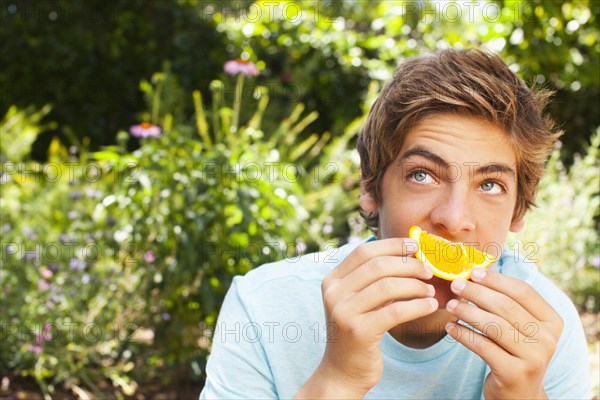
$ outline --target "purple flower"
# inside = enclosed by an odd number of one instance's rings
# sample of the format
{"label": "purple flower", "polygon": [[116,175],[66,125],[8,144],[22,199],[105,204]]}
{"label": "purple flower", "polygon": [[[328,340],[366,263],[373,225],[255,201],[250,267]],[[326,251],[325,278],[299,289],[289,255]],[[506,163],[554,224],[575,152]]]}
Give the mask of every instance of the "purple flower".
{"label": "purple flower", "polygon": [[102,192],[101,191],[90,188],[89,188],[87,189],[86,189],[85,193],[88,198],[99,198],[102,194]]}
{"label": "purple flower", "polygon": [[166,321],[169,321],[171,318],[170,314],[167,312],[165,312],[161,314],[162,319]]}
{"label": "purple flower", "polygon": [[132,136],[140,138],[157,137],[161,136],[161,128],[148,122],[144,122],[138,125],[134,125],[130,127],[130,132]]}
{"label": "purple flower", "polygon": [[37,287],[39,291],[44,292],[42,291],[47,291],[51,286],[47,281],[43,279],[39,279],[37,283]]}
{"label": "purple flower", "polygon": [[38,345],[33,345],[29,344],[27,348],[28,351],[36,354],[40,354],[42,351],[42,347]]}
{"label": "purple flower", "polygon": [[28,261],[38,261],[39,259],[39,255],[37,251],[37,250],[35,251],[27,251],[25,254],[25,260]]}
{"label": "purple flower", "polygon": [[154,254],[153,251],[149,250],[144,254],[143,258],[145,262],[150,264],[154,262],[156,259]]}
{"label": "purple flower", "polygon": [[2,233],[4,234],[8,233],[11,229],[11,224],[7,223],[2,226]]}
{"label": "purple flower", "polygon": [[78,214],[78,212],[76,211],[69,211],[67,215],[68,219],[73,220],[77,218]]}
{"label": "purple flower", "polygon": [[78,258],[74,258],[70,260],[69,265],[70,268],[75,270],[82,271],[84,270],[86,266],[86,262],[82,260],[76,259]]}
{"label": "purple flower", "polygon": [[11,244],[9,244],[5,246],[5,250],[4,248],[6,254],[14,254],[14,253],[16,249],[15,245]]}
{"label": "purple flower", "polygon": [[234,76],[240,73],[245,76],[257,76],[259,73],[259,69],[254,63],[238,58],[238,59],[227,61],[224,65],[224,71],[228,74]]}
{"label": "purple flower", "polygon": [[78,199],[82,197],[82,195],[80,191],[70,191],[69,194],[69,198],[72,199]]}
{"label": "purple flower", "polygon": [[52,324],[50,323],[46,323],[43,328],[42,332],[36,334],[35,338],[35,342],[39,344],[52,340]]}
{"label": "purple flower", "polygon": [[86,273],[86,274],[83,275],[81,280],[83,284],[88,284],[90,280],[90,275]]}

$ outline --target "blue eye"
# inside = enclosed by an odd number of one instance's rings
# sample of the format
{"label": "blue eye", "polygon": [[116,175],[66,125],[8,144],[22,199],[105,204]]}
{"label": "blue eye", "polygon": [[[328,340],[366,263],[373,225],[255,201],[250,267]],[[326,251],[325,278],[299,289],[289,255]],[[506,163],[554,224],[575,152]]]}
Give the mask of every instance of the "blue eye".
{"label": "blue eye", "polygon": [[426,184],[433,183],[434,181],[431,175],[427,172],[423,170],[414,170],[416,171],[412,171],[409,175],[408,178],[414,182],[421,184]]}
{"label": "blue eye", "polygon": [[494,183],[492,182],[486,182],[481,185],[481,186],[484,191],[489,191],[493,189]]}
{"label": "blue eye", "polygon": [[486,181],[480,185],[481,190],[486,193],[489,194],[500,194],[504,192],[504,188],[499,184],[497,182],[491,181]]}
{"label": "blue eye", "polygon": [[413,175],[414,179],[419,182],[423,182],[426,180],[427,176],[428,175],[424,172],[422,171],[417,171],[413,173]]}

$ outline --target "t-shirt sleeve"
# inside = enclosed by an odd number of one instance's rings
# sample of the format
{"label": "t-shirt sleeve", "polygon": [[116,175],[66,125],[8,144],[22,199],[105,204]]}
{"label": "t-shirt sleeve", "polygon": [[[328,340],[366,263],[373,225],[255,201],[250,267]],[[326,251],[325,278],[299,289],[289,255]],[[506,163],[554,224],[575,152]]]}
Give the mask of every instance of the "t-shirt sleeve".
{"label": "t-shirt sleeve", "polygon": [[251,314],[251,310],[245,306],[240,290],[240,277],[236,277],[224,300],[214,332],[211,353],[208,360],[206,370],[207,378],[203,389],[200,395],[200,399],[220,399],[251,398],[256,399],[277,398],[271,370],[263,348],[259,340],[260,334],[255,330],[256,323]]}
{"label": "t-shirt sleeve", "polygon": [[579,316],[575,308],[565,294],[559,311],[564,323],[563,331],[555,353],[550,364],[544,380],[544,387],[549,399],[585,399],[590,398],[590,383],[589,360],[585,335]]}

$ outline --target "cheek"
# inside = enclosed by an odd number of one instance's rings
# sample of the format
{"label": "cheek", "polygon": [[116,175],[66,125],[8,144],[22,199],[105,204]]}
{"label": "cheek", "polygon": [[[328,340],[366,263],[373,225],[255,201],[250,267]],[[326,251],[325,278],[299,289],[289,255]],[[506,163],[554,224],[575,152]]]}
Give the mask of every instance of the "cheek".
{"label": "cheek", "polygon": [[472,209],[477,216],[478,224],[482,229],[487,230],[497,231],[501,230],[503,232],[508,230],[511,224],[513,212],[514,212],[514,202],[510,201],[503,201],[498,203],[494,203],[487,201],[480,197],[473,205]]}
{"label": "cheek", "polygon": [[431,210],[429,205],[431,202],[418,196],[399,190],[392,195],[384,195],[382,203],[379,209],[379,218],[380,234],[382,238],[395,237],[407,237],[410,226],[417,225],[425,226],[425,225]]}
{"label": "cheek", "polygon": [[483,206],[476,210],[477,226],[477,240],[479,249],[496,257],[499,257],[505,244],[512,213],[512,209],[501,209],[485,208]]}

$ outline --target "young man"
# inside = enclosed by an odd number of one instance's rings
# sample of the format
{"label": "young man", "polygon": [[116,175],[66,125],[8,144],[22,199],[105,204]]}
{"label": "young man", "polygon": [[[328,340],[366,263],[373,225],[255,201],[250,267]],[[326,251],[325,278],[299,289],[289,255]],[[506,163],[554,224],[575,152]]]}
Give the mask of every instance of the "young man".
{"label": "young man", "polygon": [[[263,266],[235,280],[223,304],[216,330],[202,398],[378,398],[459,399],[502,398],[521,399],[560,398],[579,399],[588,396],[588,363],[585,339],[578,315],[569,299],[537,270],[533,263],[516,258],[509,250],[502,251],[508,232],[523,229],[523,216],[532,203],[550,148],[560,134],[540,115],[547,95],[531,91],[497,56],[474,50],[447,50],[405,61],[374,103],[357,144],[361,159],[361,206],[366,222],[377,234],[361,243],[343,246],[336,252],[312,254]],[[475,269],[470,280],[446,281],[432,277],[432,270],[413,257],[417,244],[406,238],[412,224],[452,241],[469,243],[500,258],[490,270]]]}

